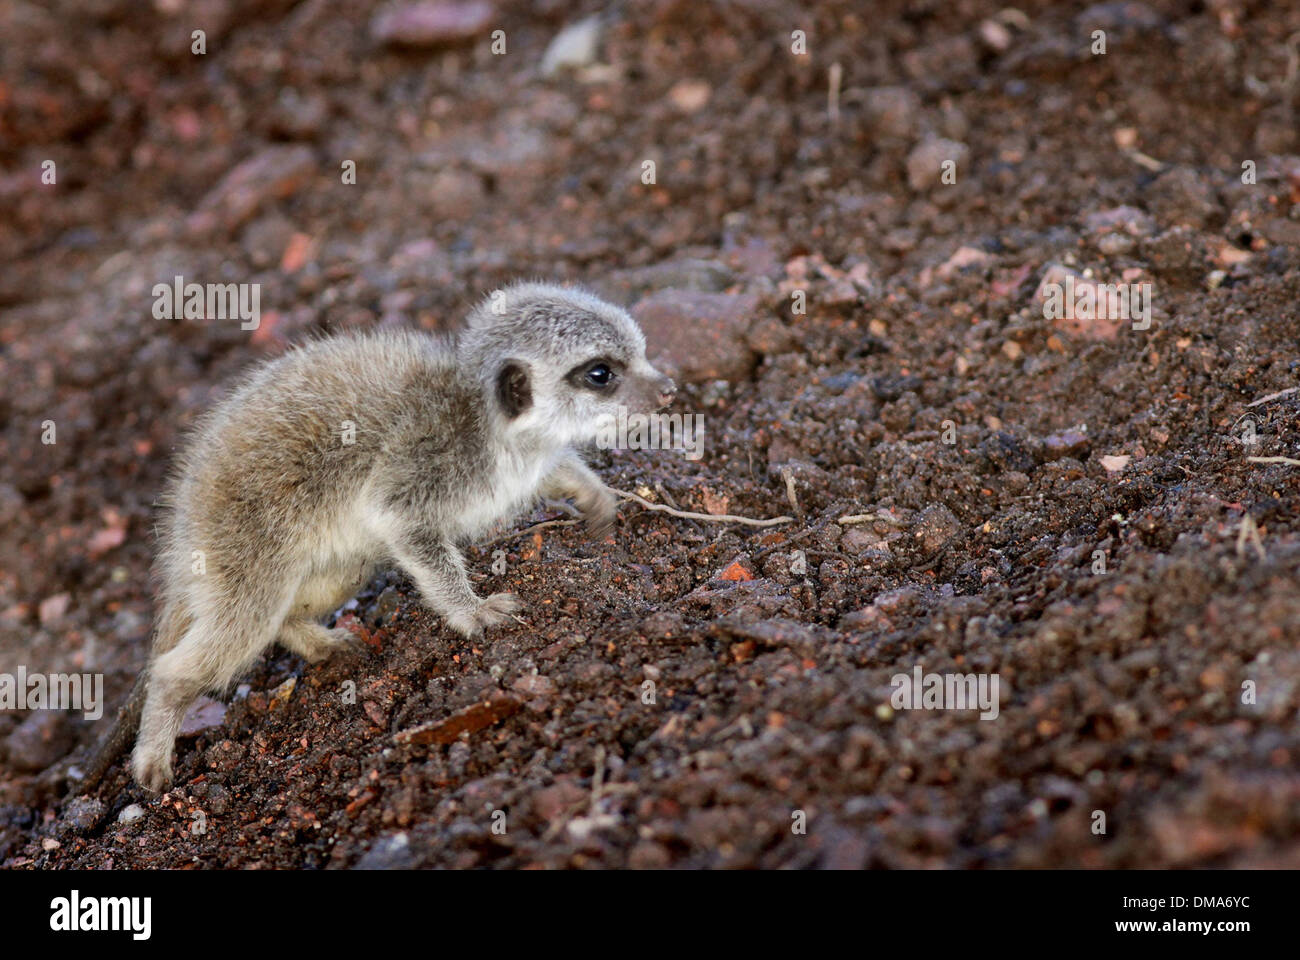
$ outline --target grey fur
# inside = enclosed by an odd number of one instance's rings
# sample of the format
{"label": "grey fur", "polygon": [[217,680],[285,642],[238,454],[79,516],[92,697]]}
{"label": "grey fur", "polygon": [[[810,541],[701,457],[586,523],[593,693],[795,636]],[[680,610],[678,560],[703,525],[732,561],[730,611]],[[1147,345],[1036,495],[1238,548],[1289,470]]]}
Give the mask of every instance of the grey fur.
{"label": "grey fur", "polygon": [[[424,602],[460,634],[471,637],[504,620],[519,604],[506,592],[480,599],[470,587],[459,546],[518,514],[540,496],[573,499],[593,529],[608,529],[615,516],[615,498],[575,451],[594,439],[598,418],[624,406],[638,412],[668,403],[674,384],[647,363],[642,333],[627,313],[582,292],[533,283],[510,287],[473,310],[463,330],[448,339],[407,331],[317,341],[257,367],[202,420],[183,452],[163,503],[160,525],[158,617],[132,771],[138,783],[154,792],[170,783],[172,747],[184,713],[199,693],[223,689],[275,641],[313,662],[350,646],[348,632],[322,627],[318,619],[338,608],[382,563],[393,562],[411,576]],[[614,389],[599,389],[583,379],[583,366],[600,358],[619,374]],[[355,424],[355,443],[343,443],[345,420]]]}

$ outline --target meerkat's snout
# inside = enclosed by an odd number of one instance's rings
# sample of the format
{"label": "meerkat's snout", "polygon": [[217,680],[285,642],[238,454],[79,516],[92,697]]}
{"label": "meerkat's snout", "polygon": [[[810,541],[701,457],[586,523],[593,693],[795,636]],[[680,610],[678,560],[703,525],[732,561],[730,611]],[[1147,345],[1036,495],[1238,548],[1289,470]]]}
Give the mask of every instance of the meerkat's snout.
{"label": "meerkat's snout", "polygon": [[669,406],[675,398],[677,390],[675,382],[671,378],[665,377],[663,382],[660,387],[658,399],[661,408]]}
{"label": "meerkat's snout", "polygon": [[661,375],[656,384],[656,395],[657,405],[656,409],[662,409],[670,405],[675,398],[677,390],[675,382],[669,377]]}
{"label": "meerkat's snout", "polygon": [[572,500],[597,538],[607,536],[616,518],[617,499],[575,451],[593,440],[600,419],[622,408],[657,410],[673,400],[675,384],[646,361],[644,335],[628,313],[581,291],[524,283],[499,292],[470,314],[465,329],[449,340],[412,332],[345,337],[315,342],[257,368],[200,425],[181,455],[160,516],[158,620],[132,768],[138,783],[155,792],[170,783],[172,747],[186,709],[201,692],[224,689],[274,641],[312,661],[357,647],[349,632],[318,622],[345,602],[384,562],[394,563],[410,576],[424,603],[464,638],[507,620],[520,604],[509,592],[479,597],[469,583],[461,546],[524,510],[539,497]]}
{"label": "meerkat's snout", "polygon": [[643,361],[635,365],[628,371],[623,389],[617,395],[618,402],[627,412],[639,414],[650,413],[667,407],[676,396],[676,384],[671,378],[661,373],[647,362]]}
{"label": "meerkat's snout", "polygon": [[660,410],[670,405],[676,396],[676,384],[671,378],[661,374],[657,374],[656,378],[648,384],[647,394],[650,399],[648,406],[653,410]]}

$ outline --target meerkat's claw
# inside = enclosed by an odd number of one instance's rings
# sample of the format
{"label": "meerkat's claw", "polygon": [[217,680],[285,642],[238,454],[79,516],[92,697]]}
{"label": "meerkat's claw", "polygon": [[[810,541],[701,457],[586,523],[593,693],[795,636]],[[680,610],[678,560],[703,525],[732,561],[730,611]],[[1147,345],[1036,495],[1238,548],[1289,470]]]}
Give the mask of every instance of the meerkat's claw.
{"label": "meerkat's claw", "polygon": [[604,516],[588,516],[585,520],[585,528],[589,536],[594,540],[602,541],[613,531],[616,515],[612,513]]}
{"label": "meerkat's claw", "polygon": [[583,504],[581,508],[584,516],[586,529],[593,538],[603,540],[612,530],[617,517],[617,499],[606,490],[601,490],[599,495],[594,498],[591,502]]}
{"label": "meerkat's claw", "polygon": [[512,618],[514,613],[523,607],[514,594],[504,592],[491,595],[481,600],[470,612],[453,614],[446,617],[447,625],[468,639],[477,639],[482,636],[486,628],[496,626]]}
{"label": "meerkat's claw", "polygon": [[483,627],[493,626],[503,623],[515,613],[522,608],[522,604],[513,593],[501,592],[489,596],[480,603],[475,615],[476,621]]}
{"label": "meerkat's claw", "polygon": [[138,748],[132,752],[131,762],[133,777],[140,786],[151,795],[158,795],[172,782],[173,774],[170,758],[166,756],[158,756]]}

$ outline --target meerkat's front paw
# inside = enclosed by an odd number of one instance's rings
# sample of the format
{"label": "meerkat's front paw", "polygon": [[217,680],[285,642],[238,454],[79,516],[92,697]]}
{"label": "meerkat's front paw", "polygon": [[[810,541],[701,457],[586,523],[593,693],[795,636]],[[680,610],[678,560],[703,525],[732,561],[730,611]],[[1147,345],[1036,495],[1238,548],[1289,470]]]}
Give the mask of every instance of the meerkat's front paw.
{"label": "meerkat's front paw", "polygon": [[479,601],[478,605],[471,611],[452,615],[446,618],[449,626],[467,638],[475,638],[481,635],[487,627],[495,626],[509,619],[517,610],[521,609],[521,603],[513,593],[503,592],[491,595]]}
{"label": "meerkat's front paw", "polygon": [[597,491],[593,491],[589,497],[583,499],[578,505],[584,517],[586,529],[592,537],[603,540],[613,528],[617,515],[617,498],[606,488],[602,488]]}
{"label": "meerkat's front paw", "polygon": [[161,754],[137,748],[132,752],[131,763],[133,776],[137,783],[148,792],[155,795],[160,793],[172,782],[173,774],[170,758],[165,752]]}
{"label": "meerkat's front paw", "polygon": [[475,613],[475,621],[483,628],[500,624],[511,618],[513,614],[522,608],[522,604],[513,593],[501,592],[489,596],[481,601]]}

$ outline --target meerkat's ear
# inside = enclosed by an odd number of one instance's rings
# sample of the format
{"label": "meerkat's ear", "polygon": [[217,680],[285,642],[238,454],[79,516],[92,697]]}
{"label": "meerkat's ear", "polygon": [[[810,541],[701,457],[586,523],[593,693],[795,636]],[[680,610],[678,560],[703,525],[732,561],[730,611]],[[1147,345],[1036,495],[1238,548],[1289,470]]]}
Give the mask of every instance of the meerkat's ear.
{"label": "meerkat's ear", "polygon": [[496,384],[496,395],[507,417],[513,420],[532,406],[532,391],[527,368],[522,362],[512,359],[506,361],[497,375]]}

